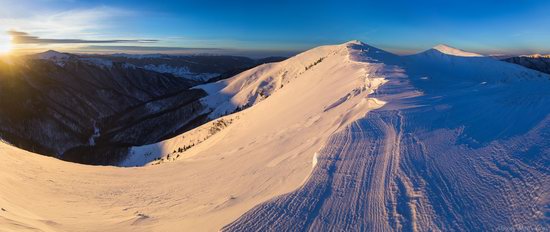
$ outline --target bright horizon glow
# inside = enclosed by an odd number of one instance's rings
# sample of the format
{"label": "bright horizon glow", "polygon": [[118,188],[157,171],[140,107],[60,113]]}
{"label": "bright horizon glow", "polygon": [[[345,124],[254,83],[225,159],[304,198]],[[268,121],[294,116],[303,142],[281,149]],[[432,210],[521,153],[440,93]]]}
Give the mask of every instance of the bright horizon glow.
{"label": "bright horizon glow", "polygon": [[420,1],[398,0],[383,1],[353,0],[343,2],[327,1],[254,1],[248,0],[232,1],[214,0],[206,2],[187,0],[168,0],[160,2],[140,0],[47,0],[0,0],[0,32],[14,30],[16,34],[12,53],[27,53],[54,50],[77,53],[200,53],[204,51],[215,53],[248,55],[252,56],[291,55],[320,45],[337,44],[352,40],[360,40],[370,45],[398,54],[410,54],[428,49],[438,44],[446,44],[467,51],[486,55],[493,54],[514,55],[540,53],[550,54],[550,13],[550,1],[544,0],[519,1],[515,0],[482,0],[448,1],[426,0]]}
{"label": "bright horizon glow", "polygon": [[12,50],[13,45],[12,44],[12,40],[11,36],[1,35],[0,36],[0,55],[5,55],[9,54]]}

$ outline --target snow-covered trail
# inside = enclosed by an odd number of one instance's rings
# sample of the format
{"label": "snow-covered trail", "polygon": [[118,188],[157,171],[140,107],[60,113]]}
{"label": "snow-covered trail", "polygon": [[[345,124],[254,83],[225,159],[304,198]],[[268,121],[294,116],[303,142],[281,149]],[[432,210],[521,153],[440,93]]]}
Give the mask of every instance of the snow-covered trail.
{"label": "snow-covered trail", "polygon": [[[374,135],[378,138],[384,134],[389,141],[395,135],[385,135],[388,125],[377,116],[370,116],[360,123],[354,123],[350,128],[335,135],[320,157],[318,167],[307,184],[299,190],[262,205],[249,212],[225,229],[229,231],[257,230],[266,231],[416,231],[439,230],[445,231],[478,230],[503,230],[513,228],[543,229],[548,227],[547,212],[549,178],[546,171],[537,171],[528,166],[514,164],[514,160],[508,160],[499,153],[489,153],[488,157],[466,158],[470,154],[463,152],[449,152],[450,157],[439,157],[443,160],[434,160],[427,158],[422,144],[417,141],[415,137],[408,135],[401,143],[406,143],[406,148],[400,151],[409,153],[402,161],[388,150],[395,149],[396,144],[389,144],[385,141],[366,137]],[[526,176],[521,178],[515,178],[511,175]]]}
{"label": "snow-covered trail", "polygon": [[[240,219],[223,229],[229,231],[241,231],[245,230],[274,231],[391,231],[397,227],[403,227],[401,219],[396,216],[397,204],[403,202],[394,195],[395,187],[394,179],[399,178],[399,161],[403,119],[398,104],[393,103],[378,110],[370,111],[367,115],[331,136],[317,157],[317,165],[306,184],[298,190],[261,205],[243,215]],[[384,76],[388,82],[376,91],[378,95],[382,94],[391,95],[393,99],[408,99],[420,94],[410,86],[404,76],[398,71],[395,76],[386,72]],[[413,223],[409,223],[408,227],[411,228]]]}
{"label": "snow-covered trail", "polygon": [[396,136],[395,132],[377,115],[371,114],[363,123],[356,122],[344,130],[333,135],[330,140],[320,153],[317,166],[306,185],[292,193],[278,198],[251,211],[226,228],[229,231],[241,231],[253,228],[262,231],[270,230],[277,231],[386,231],[391,228],[387,216],[390,212],[384,203],[390,187],[386,181],[392,173],[392,159]]}
{"label": "snow-covered trail", "polygon": [[[547,168],[540,170],[518,162],[517,158],[510,157],[510,153],[519,150],[527,150],[538,142],[548,141],[550,137],[540,138],[526,145],[521,141],[509,141],[508,146],[496,145],[480,150],[469,150],[453,149],[452,134],[438,139],[441,134],[425,139],[442,143],[429,150],[422,140],[411,133],[401,136],[398,130],[401,124],[398,111],[372,111],[366,118],[354,123],[346,129],[332,136],[329,143],[320,154],[317,168],[306,185],[299,190],[259,206],[225,228],[229,231],[258,230],[263,231],[420,231],[439,230],[443,231],[480,230],[488,231],[524,228],[531,230],[548,228],[548,195],[550,179]],[[429,154],[440,154],[430,158]]]}
{"label": "snow-covered trail", "polygon": [[[27,152],[0,142],[0,207],[7,209],[0,212],[0,226],[16,230],[77,231],[215,231],[230,223],[255,206],[272,198],[292,191],[301,186],[312,171],[312,158],[331,134],[383,104],[367,97],[381,84],[388,73],[400,74],[400,70],[389,70],[383,63],[357,62],[349,55],[357,49],[349,46],[357,46],[378,56],[395,57],[357,42],[320,47],[303,53],[280,63],[263,65],[232,78],[205,87],[222,88],[219,92],[213,91],[205,101],[211,104],[215,117],[232,112],[238,107],[254,105],[247,109],[224,117],[226,123],[215,121],[163,142],[135,148],[135,155],[126,161],[127,166],[141,165],[150,161],[155,157],[166,156],[165,163],[136,168],[96,167],[64,162]],[[211,128],[212,124],[223,124],[226,126]]]}
{"label": "snow-covered trail", "polygon": [[[171,155],[166,163],[136,168],[98,167],[73,164],[27,152],[0,141],[0,228],[15,231],[214,231],[223,228],[229,231],[487,231],[498,230],[545,230],[550,224],[550,77],[521,67],[483,57],[459,57],[464,53],[452,49],[432,50],[409,57],[400,57],[355,41],[346,44],[316,48],[280,63],[261,66],[224,81],[204,86],[211,91],[205,102],[209,103],[216,117],[246,106],[250,108],[225,117],[230,123],[212,133],[210,124],[160,143],[137,147],[127,166],[149,163],[151,157]],[[182,152],[176,150],[190,143],[195,146]]]}
{"label": "snow-covered trail", "polygon": [[[448,62],[471,68],[462,58],[444,58],[439,61],[404,61],[401,67],[407,71],[408,78],[387,76],[388,82],[371,95],[386,102],[382,108],[368,112],[366,116],[331,136],[328,143],[319,154],[317,166],[304,186],[293,192],[276,198],[256,207],[225,227],[226,231],[488,231],[516,230],[541,231],[550,228],[550,119],[549,79],[527,80],[516,74],[516,79],[506,79],[506,74],[501,76],[489,66],[477,70],[482,79],[455,78],[449,72],[439,73],[441,64]],[[431,64],[436,71],[419,71],[427,63]],[[514,70],[504,69],[503,74]],[[480,60],[489,63],[498,61]]]}

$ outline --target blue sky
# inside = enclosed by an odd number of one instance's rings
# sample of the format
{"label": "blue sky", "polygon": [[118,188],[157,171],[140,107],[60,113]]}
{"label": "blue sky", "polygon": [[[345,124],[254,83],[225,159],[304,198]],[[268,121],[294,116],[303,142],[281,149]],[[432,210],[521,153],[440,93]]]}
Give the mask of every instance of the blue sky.
{"label": "blue sky", "polygon": [[355,39],[397,53],[412,53],[443,43],[466,50],[488,54],[550,53],[550,1],[527,0],[519,1],[500,0],[452,1],[448,0],[432,1],[393,0],[377,1],[286,1],[147,1],[125,0],[121,1],[35,0],[0,0],[0,30],[9,31],[14,36],[24,34],[26,39],[14,40],[14,46],[20,50],[37,50],[52,49],[89,52],[134,52],[149,53],[153,52],[174,53],[189,51],[239,53],[253,55],[279,55],[290,54],[320,45],[340,43]]}

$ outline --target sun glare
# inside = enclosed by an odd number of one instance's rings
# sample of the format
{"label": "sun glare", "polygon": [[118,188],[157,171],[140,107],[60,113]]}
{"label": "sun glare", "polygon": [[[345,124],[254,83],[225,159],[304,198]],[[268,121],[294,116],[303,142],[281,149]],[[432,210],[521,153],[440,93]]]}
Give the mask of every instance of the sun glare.
{"label": "sun glare", "polygon": [[0,35],[0,55],[9,54],[12,49],[12,44],[11,37],[2,35]]}

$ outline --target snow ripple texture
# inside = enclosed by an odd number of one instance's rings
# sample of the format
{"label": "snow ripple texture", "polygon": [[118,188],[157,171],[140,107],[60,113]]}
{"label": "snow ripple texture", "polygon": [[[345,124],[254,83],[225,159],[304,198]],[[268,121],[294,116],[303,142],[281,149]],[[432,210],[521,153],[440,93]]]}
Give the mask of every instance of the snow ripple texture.
{"label": "snow ripple texture", "polygon": [[210,133],[215,121],[160,143],[136,148],[135,159],[147,158],[149,153],[157,155],[174,154],[183,147],[172,162],[136,168],[94,167],[68,163],[23,151],[0,142],[0,230],[85,231],[275,231],[550,231],[550,76],[520,66],[465,52],[442,45],[419,54],[408,56],[397,56],[356,41],[341,45],[319,47],[279,63],[262,65],[226,80],[201,86],[209,95],[201,100],[209,110],[209,117],[230,121],[230,125]]}
{"label": "snow ripple texture", "polygon": [[[226,231],[547,231],[550,227],[550,126],[548,90],[548,80],[526,80],[518,73],[519,67],[505,66],[504,70],[496,70],[500,62],[483,58],[469,58],[438,55],[432,53],[403,58],[400,64],[407,72],[408,78],[394,78],[372,95],[388,103],[383,107],[373,111],[331,136],[317,158],[317,164],[307,182],[297,190],[257,206],[222,229]],[[479,72],[473,76],[467,72]],[[516,74],[516,79],[508,77]]]}
{"label": "snow ripple texture", "polygon": [[[424,138],[416,136],[409,132],[406,123],[398,111],[371,112],[367,117],[354,123],[343,131],[333,135],[318,159],[317,167],[308,182],[299,190],[259,206],[225,228],[226,231],[428,231],[476,231],[480,230],[489,231],[510,228],[530,228],[534,231],[547,228],[548,219],[543,216],[548,213],[547,196],[549,179],[548,170],[538,170],[513,157],[514,152],[536,149],[532,142],[525,144],[521,141],[512,141],[508,146],[494,145],[481,149],[466,150],[452,149],[453,133],[435,138],[428,136]],[[538,142],[550,141],[547,133],[544,138],[538,138]]]}

